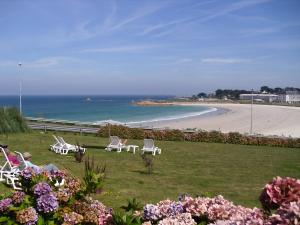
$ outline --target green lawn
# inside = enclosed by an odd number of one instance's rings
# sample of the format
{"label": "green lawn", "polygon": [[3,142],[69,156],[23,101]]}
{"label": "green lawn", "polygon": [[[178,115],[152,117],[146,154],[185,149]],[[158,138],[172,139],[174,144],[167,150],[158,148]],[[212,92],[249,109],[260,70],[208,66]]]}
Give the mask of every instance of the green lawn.
{"label": "green lawn", "polygon": [[[155,144],[162,148],[162,154],[154,157],[154,174],[148,175],[139,154],[108,152],[104,151],[104,147],[107,143],[107,139],[91,136],[82,136],[71,134],[61,134],[67,142],[84,144],[88,146],[88,154],[96,159],[100,163],[107,163],[107,177],[103,194],[95,196],[109,207],[117,208],[124,204],[128,198],[136,197],[141,203],[155,203],[165,198],[176,199],[180,193],[188,193],[192,195],[203,194],[211,196],[220,194],[236,203],[251,207],[259,205],[258,197],[263,186],[275,176],[288,176],[300,178],[300,149],[277,148],[223,144],[182,142],[160,141]],[[33,155],[33,162],[40,165],[54,162],[58,167],[68,169],[74,176],[82,177],[84,170],[84,164],[75,163],[73,156],[62,156],[47,150],[49,145],[53,142],[52,133],[45,133],[33,132],[29,134],[15,134],[7,136],[0,136],[0,143],[7,143],[10,149],[23,152],[28,151]],[[0,194],[10,190],[4,184],[0,184]],[[129,144],[136,144],[142,147],[142,140],[129,140]]]}

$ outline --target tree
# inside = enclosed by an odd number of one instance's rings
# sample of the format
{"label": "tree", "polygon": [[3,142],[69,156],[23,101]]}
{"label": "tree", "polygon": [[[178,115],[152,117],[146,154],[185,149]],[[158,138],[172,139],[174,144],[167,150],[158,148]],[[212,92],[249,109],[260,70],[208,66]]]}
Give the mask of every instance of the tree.
{"label": "tree", "polygon": [[269,86],[263,86],[260,88],[260,92],[262,92],[273,93],[273,89],[268,87]]}
{"label": "tree", "polygon": [[196,96],[199,98],[206,98],[207,96],[207,94],[203,92],[200,93]]}
{"label": "tree", "polygon": [[280,88],[281,87],[278,87],[274,88],[274,94],[284,94],[285,93],[284,89]]}

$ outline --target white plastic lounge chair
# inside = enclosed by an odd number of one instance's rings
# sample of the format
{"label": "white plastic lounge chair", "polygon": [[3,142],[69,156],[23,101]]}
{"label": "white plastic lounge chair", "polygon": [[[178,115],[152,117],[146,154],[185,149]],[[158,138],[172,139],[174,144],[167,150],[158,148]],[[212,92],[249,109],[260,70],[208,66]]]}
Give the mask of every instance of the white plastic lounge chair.
{"label": "white plastic lounge chair", "polygon": [[18,167],[16,166],[12,166],[12,165],[7,156],[6,153],[3,148],[0,147],[1,151],[5,158],[5,162],[3,166],[1,167],[0,172],[0,181],[5,181],[6,179],[6,183],[9,185],[12,185],[15,190],[21,190],[21,188],[16,186],[16,181],[18,181],[18,175],[20,171]]}
{"label": "white plastic lounge chair", "polygon": [[54,151],[56,153],[60,153],[61,148],[62,150],[63,145],[58,138],[54,135],[52,135],[55,140],[55,143],[51,145],[50,144],[50,149]]}
{"label": "white plastic lounge chair", "polygon": [[64,155],[68,154],[69,151],[77,152],[79,148],[79,146],[74,146],[76,145],[69,144],[66,142],[65,141],[62,137],[58,137],[58,139],[62,145],[62,147],[60,149],[60,154]]}
{"label": "white plastic lounge chair", "polygon": [[109,145],[105,148],[105,150],[110,151],[113,149],[117,149],[118,154],[119,153],[121,152],[123,148],[126,148],[127,150],[127,146],[122,143],[120,138],[116,136],[110,136],[110,141]]}
{"label": "white plastic lounge chair", "polygon": [[156,153],[161,154],[161,149],[157,147],[154,146],[154,142],[153,139],[144,139],[144,145],[142,149],[141,150],[142,154],[144,154],[146,152],[150,152],[155,156]]}

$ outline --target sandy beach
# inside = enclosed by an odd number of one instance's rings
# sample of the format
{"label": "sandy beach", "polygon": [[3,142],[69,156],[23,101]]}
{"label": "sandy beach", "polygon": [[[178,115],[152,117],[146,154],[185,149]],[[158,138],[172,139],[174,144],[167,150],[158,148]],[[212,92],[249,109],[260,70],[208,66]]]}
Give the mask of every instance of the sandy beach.
{"label": "sandy beach", "polygon": [[[228,132],[233,131],[243,133],[249,133],[250,129],[251,113],[251,105],[247,104],[238,104],[204,103],[191,103],[191,105],[201,105],[219,109],[217,112],[210,115],[206,115],[198,116],[175,120],[155,122],[151,123],[150,125],[155,127],[162,128],[168,127],[169,128],[181,129],[194,128],[206,130],[219,130],[223,132]],[[300,107],[279,106],[267,105],[253,105],[253,133],[258,134],[300,137]]]}

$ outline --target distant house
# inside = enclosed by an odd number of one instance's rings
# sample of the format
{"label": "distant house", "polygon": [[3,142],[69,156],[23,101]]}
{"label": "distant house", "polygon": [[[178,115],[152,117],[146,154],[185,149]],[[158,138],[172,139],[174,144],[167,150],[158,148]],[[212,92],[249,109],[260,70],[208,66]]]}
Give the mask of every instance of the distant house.
{"label": "distant house", "polygon": [[300,101],[300,93],[297,91],[286,91],[286,95],[285,95],[283,100],[288,103],[292,104],[295,103],[299,103]]}
{"label": "distant house", "polygon": [[240,94],[240,100],[252,100],[252,96],[253,96],[253,100],[257,102],[272,102],[277,101],[279,100],[279,96],[274,94],[260,93],[255,93],[251,94]]}

